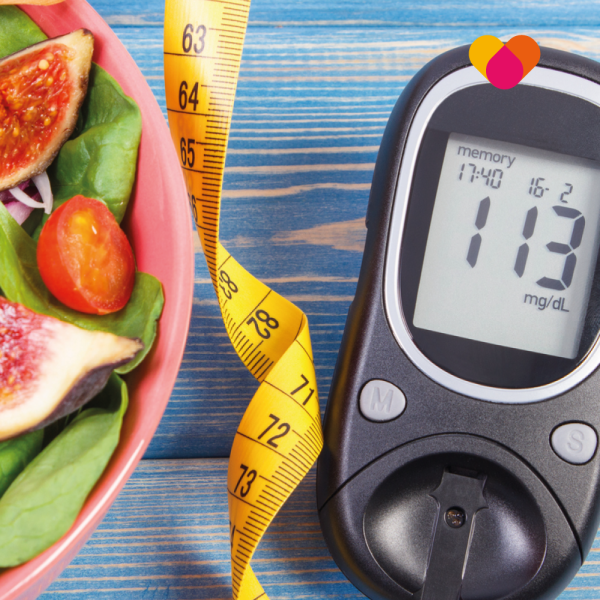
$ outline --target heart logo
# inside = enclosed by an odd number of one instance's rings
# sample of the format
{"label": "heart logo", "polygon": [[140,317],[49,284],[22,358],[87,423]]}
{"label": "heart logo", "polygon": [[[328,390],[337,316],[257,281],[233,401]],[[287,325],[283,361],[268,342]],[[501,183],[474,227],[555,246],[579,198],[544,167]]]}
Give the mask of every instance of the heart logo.
{"label": "heart logo", "polygon": [[471,62],[477,69],[491,84],[500,89],[509,89],[515,86],[538,64],[540,57],[540,49],[537,43],[527,35],[519,35],[512,38],[505,44],[494,36],[484,35],[476,39],[470,46],[469,55]]}

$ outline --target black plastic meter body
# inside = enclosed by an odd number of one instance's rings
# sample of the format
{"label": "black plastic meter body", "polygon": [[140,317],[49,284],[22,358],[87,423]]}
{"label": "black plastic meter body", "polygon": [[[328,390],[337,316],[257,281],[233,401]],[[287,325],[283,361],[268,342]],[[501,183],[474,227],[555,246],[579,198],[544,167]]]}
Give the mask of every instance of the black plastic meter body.
{"label": "black plastic meter body", "polygon": [[555,598],[571,581],[592,545],[600,518],[598,439],[600,428],[600,263],[600,64],[568,53],[542,48],[540,62],[519,85],[509,90],[496,89],[470,64],[467,47],[460,47],[433,60],[416,75],[399,98],[388,123],[376,163],[367,216],[368,235],[356,296],[349,313],[325,417],[325,448],[318,465],[318,504],[322,528],[332,555],[347,577],[370,598],[402,600],[515,600]]}

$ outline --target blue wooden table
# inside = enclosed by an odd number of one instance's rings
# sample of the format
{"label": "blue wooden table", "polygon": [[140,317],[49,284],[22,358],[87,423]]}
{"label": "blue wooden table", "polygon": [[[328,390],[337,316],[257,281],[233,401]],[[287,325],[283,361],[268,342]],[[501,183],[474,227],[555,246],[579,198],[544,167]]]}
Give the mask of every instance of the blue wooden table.
{"label": "blue wooden table", "polygon": [[[365,234],[364,218],[374,164],[383,129],[395,100],[413,74],[438,53],[490,33],[505,40],[522,32],[544,45],[569,50],[600,61],[600,1],[568,0],[535,4],[524,0],[482,2],[382,0],[374,4],[360,0],[253,0],[236,101],[225,176],[221,237],[224,244],[248,270],[300,306],[310,320],[321,399],[324,408],[347,310],[355,291]],[[227,503],[225,487],[227,459],[236,426],[257,385],[230,347],[198,241],[197,245],[195,293],[190,334],[179,376],[165,415],[145,457],[93,537],[42,599],[218,599],[231,597]],[[269,530],[253,561],[254,570],[271,598],[364,598],[340,572],[328,553],[319,528],[315,504],[313,471],[295,492]],[[132,54],[165,112],[162,57],[164,0],[91,0]],[[600,545],[597,540],[585,566],[560,598],[600,599]]]}

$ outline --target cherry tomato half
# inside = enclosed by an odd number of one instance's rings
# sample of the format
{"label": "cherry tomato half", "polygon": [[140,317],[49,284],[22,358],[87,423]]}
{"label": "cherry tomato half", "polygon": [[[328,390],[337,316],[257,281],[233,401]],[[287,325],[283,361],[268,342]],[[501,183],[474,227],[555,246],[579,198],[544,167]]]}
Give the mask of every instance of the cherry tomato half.
{"label": "cherry tomato half", "polygon": [[86,198],[79,195],[69,200],[54,211],[42,229],[37,248],[37,262],[43,281],[54,296],[67,306],[82,312],[102,315],[120,310],[125,306],[132,292],[135,279],[135,262],[131,247],[124,233],[105,204],[95,199]]}

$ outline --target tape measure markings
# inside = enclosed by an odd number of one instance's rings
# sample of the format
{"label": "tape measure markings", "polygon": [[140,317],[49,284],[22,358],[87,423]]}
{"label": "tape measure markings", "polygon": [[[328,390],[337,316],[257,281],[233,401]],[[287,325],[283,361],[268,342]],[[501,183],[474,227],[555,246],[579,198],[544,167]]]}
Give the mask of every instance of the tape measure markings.
{"label": "tape measure markings", "polygon": [[[262,444],[258,441],[251,437],[241,433],[238,431],[236,434],[256,443],[269,450],[276,453],[283,458],[282,464],[291,463],[291,465],[295,465],[294,461],[291,461],[286,458],[286,455],[276,451],[275,449],[271,448],[264,444]],[[300,481],[304,475],[300,472],[296,471],[293,467],[288,464],[288,468],[292,469],[296,475],[300,475]],[[304,468],[310,468],[310,465],[306,465],[304,462]]]}
{"label": "tape measure markings", "polygon": [[[314,415],[313,415],[308,411],[294,398],[288,394],[284,391],[280,389],[273,384],[267,380],[263,381],[272,387],[276,390],[283,394],[285,397],[290,399],[298,405],[302,407],[311,418],[314,419]],[[319,427],[320,425],[320,420],[319,422]]]}
{"label": "tape measure markings", "polygon": [[220,204],[225,158],[249,4],[216,0],[167,0],[165,30],[165,79],[167,108],[173,140],[177,148],[202,246],[228,334],[238,355],[260,384],[242,419],[234,438],[229,465],[227,486],[229,503],[232,565],[232,586],[235,599],[250,600],[266,596],[249,564],[258,543],[276,513],[314,463],[322,446],[317,388],[307,319],[299,309],[250,275],[218,242]]}

